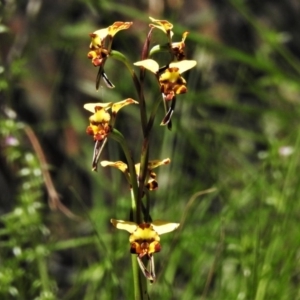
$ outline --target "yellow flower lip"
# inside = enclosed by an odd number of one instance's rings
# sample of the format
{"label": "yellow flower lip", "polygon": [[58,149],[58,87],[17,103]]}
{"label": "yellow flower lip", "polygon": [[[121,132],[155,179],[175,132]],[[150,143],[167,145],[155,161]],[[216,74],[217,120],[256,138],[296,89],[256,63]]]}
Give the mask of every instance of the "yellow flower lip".
{"label": "yellow flower lip", "polygon": [[108,123],[110,120],[111,119],[110,114],[106,112],[103,108],[96,108],[96,112],[91,116],[90,116],[89,120],[91,124],[96,125],[100,123]]}

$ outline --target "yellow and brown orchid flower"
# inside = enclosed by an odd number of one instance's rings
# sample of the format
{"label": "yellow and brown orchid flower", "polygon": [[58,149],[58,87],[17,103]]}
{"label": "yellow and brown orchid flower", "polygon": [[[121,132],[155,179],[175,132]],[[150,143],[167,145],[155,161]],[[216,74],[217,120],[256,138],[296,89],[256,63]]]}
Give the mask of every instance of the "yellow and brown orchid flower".
{"label": "yellow and brown orchid flower", "polygon": [[[115,122],[118,111],[125,106],[131,104],[138,104],[138,102],[130,98],[114,103],[111,102],[107,103],[85,103],[83,108],[93,113],[89,118],[90,123],[86,130],[86,134],[93,136],[94,142],[95,140],[95,145],[92,165],[92,169],[95,170],[97,169],[97,164],[99,157],[106,142],[109,134],[111,132]],[[111,110],[111,113],[108,111]]]}
{"label": "yellow and brown orchid flower", "polygon": [[167,125],[170,121],[175,107],[176,95],[179,94],[187,93],[186,80],[180,75],[184,72],[196,66],[197,62],[194,60],[184,60],[173,62],[164,67],[160,68],[157,62],[151,59],[148,59],[137,62],[133,64],[147,69],[156,75],[158,80],[163,97],[164,102],[166,102],[173,100],[169,109],[166,103],[165,104],[166,110],[166,114],[161,124],[162,125]]}
{"label": "yellow and brown orchid flower", "polygon": [[[161,250],[160,239],[160,235],[173,231],[179,227],[180,223],[173,223],[162,221],[154,221],[151,223],[143,223],[139,224],[132,222],[120,220],[111,219],[111,222],[116,229],[124,230],[130,233],[129,241],[130,243],[130,252],[133,254],[137,254],[137,260],[142,271],[145,277],[152,283],[154,282],[156,277],[155,272],[154,261],[153,254]],[[146,268],[142,260],[143,256],[150,260],[150,265],[149,270]]]}
{"label": "yellow and brown orchid flower", "polygon": [[[165,165],[170,163],[170,159],[168,157],[167,159],[159,160],[153,160],[148,162],[148,165],[146,177],[146,188],[151,191],[156,189],[158,188],[158,184],[156,178],[156,173],[153,172],[153,169],[158,167],[162,165]],[[108,161],[105,160],[100,162],[101,166],[104,167],[110,166],[118,169],[124,173],[126,178],[130,185],[132,185],[128,167],[126,163],[119,161],[114,162]],[[135,168],[137,176],[138,177],[140,173],[140,163],[136,164],[135,163]]]}
{"label": "yellow and brown orchid flower", "polygon": [[106,85],[110,88],[114,88],[113,84],[108,78],[104,71],[104,66],[105,62],[108,57],[111,50],[112,42],[114,36],[118,31],[127,29],[134,23],[130,22],[123,22],[119,21],[112,24],[112,25],[106,28],[98,30],[90,34],[91,40],[90,47],[89,45],[90,50],[87,55],[89,59],[91,59],[92,63],[95,67],[99,67],[99,69],[96,80],[96,89],[98,90],[100,82],[101,77],[103,78]]}
{"label": "yellow and brown orchid flower", "polygon": [[93,109],[94,114],[89,117],[89,120],[90,124],[87,128],[86,130],[87,134],[91,135],[93,136],[95,141],[100,141],[104,139],[109,133],[111,129],[110,128],[110,123],[111,117],[107,110],[111,107],[112,103],[88,103],[84,105],[84,108],[90,111]]}
{"label": "yellow and brown orchid flower", "polygon": [[168,101],[173,99],[174,95],[178,94],[187,93],[186,83],[185,79],[180,75],[184,72],[196,66],[197,62],[194,60],[184,60],[171,63],[164,67],[160,68],[158,64],[155,60],[149,59],[144,60],[136,62],[134,65],[146,68],[155,74],[158,78],[159,83],[161,91],[164,95],[166,100]]}

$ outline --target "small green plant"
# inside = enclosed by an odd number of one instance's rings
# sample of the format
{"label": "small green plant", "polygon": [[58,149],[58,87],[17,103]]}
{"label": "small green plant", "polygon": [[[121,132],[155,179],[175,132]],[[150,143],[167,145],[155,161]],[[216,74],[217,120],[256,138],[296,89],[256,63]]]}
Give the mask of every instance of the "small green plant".
{"label": "small green plant", "polygon": [[1,121],[1,135],[3,143],[2,148],[8,163],[12,164],[16,170],[15,179],[18,183],[14,199],[14,208],[12,211],[2,215],[0,220],[4,227],[0,229],[1,244],[0,251],[0,260],[1,265],[0,274],[0,297],[3,299],[22,299],[25,294],[28,299],[50,300],[55,298],[56,283],[49,276],[48,271],[47,260],[50,253],[47,247],[44,243],[47,239],[50,233],[42,219],[43,215],[42,213],[43,205],[41,202],[43,189],[42,188],[44,182],[39,160],[35,152],[25,146],[24,139],[29,136],[34,139],[33,132],[26,126],[22,123],[12,119]]}

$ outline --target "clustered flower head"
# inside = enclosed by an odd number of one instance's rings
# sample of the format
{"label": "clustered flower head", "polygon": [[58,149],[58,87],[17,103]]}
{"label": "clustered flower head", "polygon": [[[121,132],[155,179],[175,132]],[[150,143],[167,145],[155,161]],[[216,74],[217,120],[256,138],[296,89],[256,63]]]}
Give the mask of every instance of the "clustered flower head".
{"label": "clustered flower head", "polygon": [[[133,254],[137,254],[137,259],[143,273],[151,282],[155,282],[155,272],[153,254],[161,250],[160,239],[160,235],[173,231],[179,227],[180,223],[173,223],[162,221],[154,221],[151,223],[145,223],[137,224],[133,222],[120,220],[111,219],[111,223],[118,229],[124,230],[130,233],[129,239],[130,245],[130,252]],[[142,261],[143,256],[150,260],[150,269],[149,272]]]}

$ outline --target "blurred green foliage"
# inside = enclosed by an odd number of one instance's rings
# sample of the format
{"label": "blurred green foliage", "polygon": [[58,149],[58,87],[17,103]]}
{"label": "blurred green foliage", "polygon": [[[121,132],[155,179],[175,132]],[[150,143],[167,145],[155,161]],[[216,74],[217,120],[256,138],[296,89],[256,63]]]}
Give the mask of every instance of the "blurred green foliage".
{"label": "blurred green foliage", "polygon": [[[148,15],[173,22],[179,41],[184,30],[191,32],[186,41],[188,58],[198,60],[197,69],[191,70],[188,76],[188,93],[179,97],[173,119],[172,132],[158,125],[164,114],[161,106],[155,122],[150,151],[150,159],[171,157],[171,164],[158,170],[159,189],[151,194],[152,218],[182,222],[179,231],[162,237],[162,252],[156,255],[157,282],[148,288],[152,299],[256,299],[299,299],[300,264],[299,203],[300,190],[298,181],[300,140],[299,120],[300,72],[299,5],[294,1],[199,1],[161,1],[135,2],[130,0],[116,1],[15,1],[1,1],[0,32],[0,148],[0,299],[133,299],[128,234],[116,232],[109,223],[110,218],[128,219],[130,198],[127,184],[119,171],[99,168],[97,174],[90,171],[93,142],[85,133],[89,115],[81,108],[85,102],[116,101],[136,96],[129,74],[117,61],[107,61],[106,72],[117,87],[111,91],[104,87],[95,92],[96,70],[86,57],[90,40],[88,34],[117,20],[134,22],[133,28],[115,37],[114,47],[127,55],[133,62],[139,60],[148,25]],[[42,167],[24,129],[29,124],[39,139],[48,163],[51,176],[61,200],[80,220],[70,219],[60,212],[50,210],[47,203],[49,199],[42,175]],[[138,109],[131,107],[121,112],[116,126],[127,137],[133,156],[139,153],[141,138]],[[119,160],[121,152],[116,142],[109,141],[102,159]],[[150,77],[145,99],[151,104],[160,94]],[[205,194],[200,192],[213,187],[215,191]],[[155,32],[154,40],[159,42],[160,35]]]}

